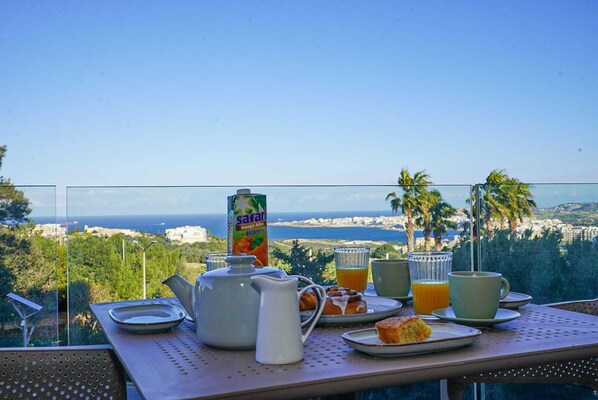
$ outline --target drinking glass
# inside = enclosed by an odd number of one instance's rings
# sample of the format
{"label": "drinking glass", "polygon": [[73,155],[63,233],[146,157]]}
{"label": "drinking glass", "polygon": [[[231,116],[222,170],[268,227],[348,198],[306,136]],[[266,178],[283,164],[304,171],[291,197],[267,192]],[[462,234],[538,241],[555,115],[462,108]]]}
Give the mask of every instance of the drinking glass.
{"label": "drinking glass", "polygon": [[360,292],[366,291],[367,285],[370,248],[368,245],[339,245],[334,247],[334,251],[336,270],[337,286],[353,289]]}
{"label": "drinking glass", "polygon": [[226,253],[208,253],[205,255],[207,271],[214,270],[220,268],[224,268],[228,266],[227,261],[226,263],[225,258],[232,254]]}
{"label": "drinking glass", "polygon": [[411,287],[414,305],[414,310],[417,314],[430,315],[434,309],[445,308],[449,306],[449,293],[448,274],[451,270],[452,264],[452,252],[445,252],[426,251],[422,252],[408,252],[408,259],[411,281]]}

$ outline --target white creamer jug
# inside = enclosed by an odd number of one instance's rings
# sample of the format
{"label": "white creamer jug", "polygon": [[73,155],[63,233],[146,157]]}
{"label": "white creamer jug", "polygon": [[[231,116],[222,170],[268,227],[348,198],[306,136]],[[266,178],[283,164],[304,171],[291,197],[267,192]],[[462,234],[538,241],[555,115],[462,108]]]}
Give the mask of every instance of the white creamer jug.
{"label": "white creamer jug", "polygon": [[[252,281],[258,286],[261,292],[259,311],[256,350],[256,361],[263,364],[287,364],[301,361],[304,357],[304,344],[317,322],[324,308],[326,295],[325,289],[321,285],[311,284],[298,291],[298,281],[297,277],[280,278],[264,275],[251,276]],[[312,317],[302,323],[300,322],[299,299],[308,288],[317,291],[318,305]],[[304,334],[301,329],[307,326],[307,330]]]}

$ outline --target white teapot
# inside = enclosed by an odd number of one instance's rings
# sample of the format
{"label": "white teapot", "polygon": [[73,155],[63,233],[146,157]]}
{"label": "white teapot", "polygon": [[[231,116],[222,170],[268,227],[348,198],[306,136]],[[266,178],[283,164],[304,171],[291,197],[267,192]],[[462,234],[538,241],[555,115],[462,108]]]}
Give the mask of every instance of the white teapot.
{"label": "white teapot", "polygon": [[[189,315],[193,317],[196,324],[196,334],[201,342],[214,347],[236,349],[253,349],[256,345],[259,307],[260,303],[260,292],[256,284],[251,280],[251,276],[271,276],[277,278],[282,278],[287,276],[283,270],[270,267],[255,268],[252,264],[257,257],[251,255],[238,255],[224,258],[230,267],[217,269],[200,274],[194,286],[179,275],[173,275],[163,281],[175,294]],[[308,283],[313,284],[308,278],[298,276],[297,278]]]}

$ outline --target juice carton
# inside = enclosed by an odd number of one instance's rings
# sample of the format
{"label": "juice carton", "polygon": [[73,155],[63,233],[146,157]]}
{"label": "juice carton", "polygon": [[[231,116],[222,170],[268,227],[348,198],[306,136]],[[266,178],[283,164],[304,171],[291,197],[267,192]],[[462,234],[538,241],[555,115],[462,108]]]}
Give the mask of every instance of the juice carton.
{"label": "juice carton", "polygon": [[255,266],[259,267],[268,265],[267,218],[266,195],[251,193],[249,189],[239,189],[236,194],[228,197],[228,207],[227,211],[228,219],[228,229],[227,236],[228,252],[235,254],[243,253],[256,256]]}

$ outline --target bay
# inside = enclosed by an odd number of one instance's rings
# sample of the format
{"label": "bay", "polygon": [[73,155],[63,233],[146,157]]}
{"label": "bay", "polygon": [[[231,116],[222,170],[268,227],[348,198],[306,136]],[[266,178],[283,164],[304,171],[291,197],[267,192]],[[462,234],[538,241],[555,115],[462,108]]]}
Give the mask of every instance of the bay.
{"label": "bay", "polygon": [[[270,240],[297,239],[361,240],[368,241],[393,242],[406,243],[406,235],[404,231],[391,230],[371,227],[331,227],[275,226],[271,224],[274,222],[284,222],[301,221],[316,218],[372,217],[397,215],[389,211],[347,211],[343,212],[310,212],[268,213],[268,235]],[[58,223],[67,224],[70,232],[76,229],[83,230],[85,226],[119,229],[130,229],[151,234],[164,234],[166,229],[184,226],[200,226],[205,228],[213,235],[226,239],[227,233],[227,219],[225,214],[176,214],[172,215],[113,215],[91,216],[69,216],[68,220],[57,221],[51,218],[38,217],[33,220],[37,224],[50,223]],[[452,239],[459,232],[450,230],[446,238]],[[423,237],[423,232],[415,231],[415,237]]]}

